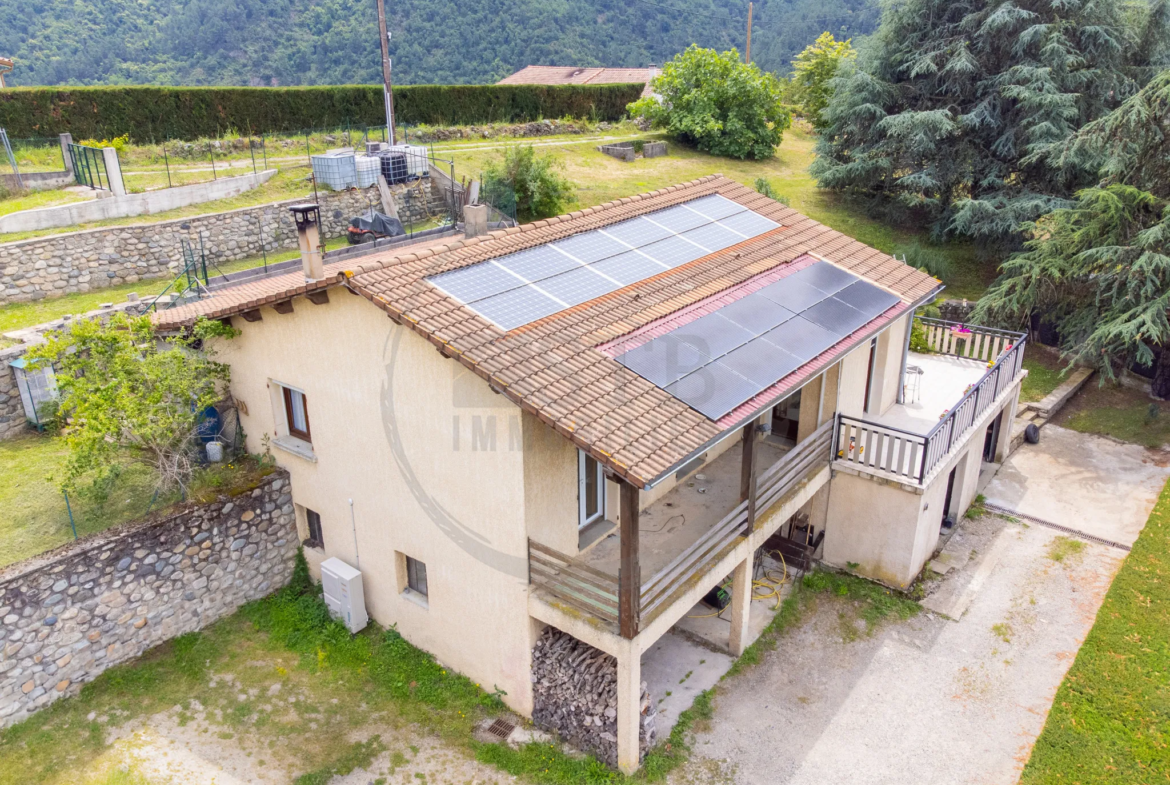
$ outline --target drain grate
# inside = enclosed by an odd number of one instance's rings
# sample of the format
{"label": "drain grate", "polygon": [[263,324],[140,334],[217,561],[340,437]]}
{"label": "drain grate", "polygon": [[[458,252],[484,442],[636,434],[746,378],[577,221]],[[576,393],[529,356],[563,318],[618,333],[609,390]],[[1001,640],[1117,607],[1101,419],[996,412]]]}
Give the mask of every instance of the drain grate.
{"label": "drain grate", "polygon": [[504,719],[496,719],[487,730],[488,733],[504,740],[508,738],[516,726]]}
{"label": "drain grate", "polygon": [[1131,547],[1124,544],[1081,532],[1071,528],[1013,510],[988,503],[984,503],[984,507],[990,511],[998,514],[1010,516],[1062,532],[1076,538],[1129,552]]}

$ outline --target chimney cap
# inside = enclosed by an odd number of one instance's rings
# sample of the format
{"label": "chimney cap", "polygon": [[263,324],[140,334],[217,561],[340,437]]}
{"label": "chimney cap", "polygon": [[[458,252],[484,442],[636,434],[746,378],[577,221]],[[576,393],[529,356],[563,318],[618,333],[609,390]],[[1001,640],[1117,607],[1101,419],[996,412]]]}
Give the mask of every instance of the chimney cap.
{"label": "chimney cap", "polygon": [[317,224],[320,222],[320,209],[318,204],[314,203],[302,203],[293,205],[288,208],[293,214],[298,229],[302,229],[310,225]]}

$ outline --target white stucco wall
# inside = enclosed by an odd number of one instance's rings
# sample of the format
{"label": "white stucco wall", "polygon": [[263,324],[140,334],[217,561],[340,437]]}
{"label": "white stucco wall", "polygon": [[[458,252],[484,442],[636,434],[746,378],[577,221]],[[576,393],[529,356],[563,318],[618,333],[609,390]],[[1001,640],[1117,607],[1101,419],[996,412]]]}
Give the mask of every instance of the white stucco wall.
{"label": "white stucco wall", "polygon": [[[547,514],[552,478],[524,474],[522,437],[525,432],[518,409],[417,335],[396,325],[373,304],[335,288],[327,305],[313,305],[303,298],[294,300],[294,313],[282,316],[265,307],[261,322],[234,321],[244,334],[222,346],[219,357],[233,366],[232,392],[248,411],[242,418],[250,451],[263,451],[263,437],[284,431],[280,398],[269,388],[272,380],[294,385],[307,395],[314,461],[273,446],[273,456],[291,473],[294,502],[321,514],[325,554],[314,554],[313,563],[331,555],[361,566],[369,615],[383,626],[396,625],[408,640],[489,689],[501,687],[510,706],[523,713],[531,711],[530,662],[533,630],[528,618],[526,516]],[[403,553],[426,563],[430,594],[425,605],[401,593]],[[531,428],[538,451],[553,443]]]}

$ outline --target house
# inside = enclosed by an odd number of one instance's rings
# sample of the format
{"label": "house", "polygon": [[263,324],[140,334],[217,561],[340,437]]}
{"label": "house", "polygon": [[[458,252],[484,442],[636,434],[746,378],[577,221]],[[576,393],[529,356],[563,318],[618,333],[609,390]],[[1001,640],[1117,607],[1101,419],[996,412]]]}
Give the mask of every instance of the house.
{"label": "house", "polygon": [[660,69],[654,67],[636,68],[618,68],[529,65],[496,83],[506,85],[534,84],[551,85],[608,84],[623,84],[640,83],[645,85],[642,97],[652,94],[650,82],[660,74]]}
{"label": "house", "polygon": [[0,57],[0,89],[6,87],[4,74],[12,72],[14,69],[14,64],[13,60],[4,57]]}
{"label": "house", "polygon": [[[933,299],[942,287],[934,278],[719,175],[518,227],[321,266],[319,254],[306,252],[303,272],[258,280],[156,315],[159,330],[180,330],[199,317],[229,319],[243,334],[222,346],[250,451],[269,450],[289,472],[305,553],[314,570],[329,556],[361,569],[369,615],[480,684],[502,690],[508,706],[529,717],[537,708],[532,675],[535,646],[548,626],[616,658],[614,732],[599,731],[625,772],[638,768],[653,710],[643,696],[642,675],[653,645],[730,575],[730,654],[748,646],[755,555],[766,543],[798,558],[817,558],[897,587],[908,587],[938,544],[941,527],[971,504],[980,469],[1003,454],[1022,379],[1023,336],[917,318],[914,308]],[[303,249],[315,248],[311,207],[302,209]]]}

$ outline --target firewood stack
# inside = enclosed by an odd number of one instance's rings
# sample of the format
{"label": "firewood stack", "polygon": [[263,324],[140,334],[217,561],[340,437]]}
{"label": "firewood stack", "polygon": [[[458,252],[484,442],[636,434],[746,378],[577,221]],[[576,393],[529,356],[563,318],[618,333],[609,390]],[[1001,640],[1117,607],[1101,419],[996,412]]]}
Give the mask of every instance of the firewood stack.
{"label": "firewood stack", "polygon": [[[615,658],[551,627],[545,627],[533,651],[532,680],[534,687],[533,721],[537,726],[555,733],[576,748],[593,753],[598,759],[614,767],[617,763],[617,663]],[[646,683],[641,682],[641,701],[640,755],[644,756],[656,739],[655,714]]]}

